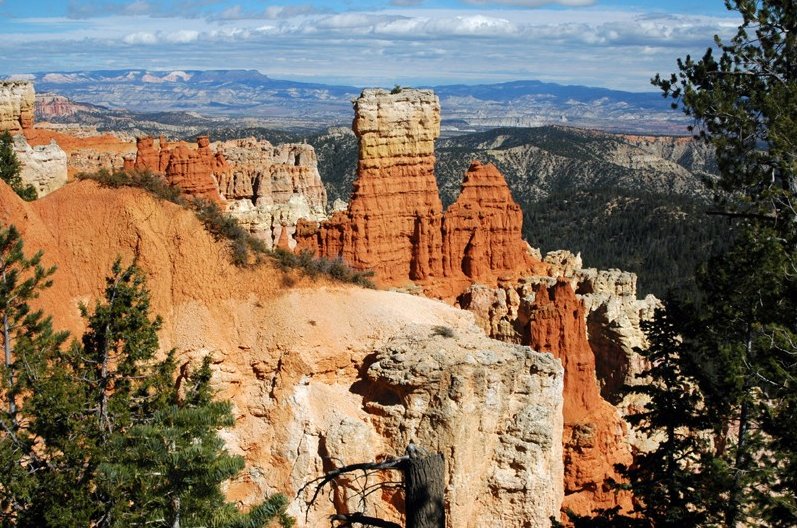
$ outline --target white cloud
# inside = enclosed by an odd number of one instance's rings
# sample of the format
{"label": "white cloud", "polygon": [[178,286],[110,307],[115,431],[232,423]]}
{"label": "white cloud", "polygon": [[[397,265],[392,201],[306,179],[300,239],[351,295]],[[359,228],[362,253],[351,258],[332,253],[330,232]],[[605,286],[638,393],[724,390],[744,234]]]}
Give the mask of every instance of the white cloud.
{"label": "white cloud", "polygon": [[[274,77],[301,78],[352,84],[409,84],[447,82],[485,82],[532,78],[550,81],[649,90],[648,79],[657,71],[672,72],[676,57],[704,52],[715,33],[726,34],[739,23],[731,17],[680,16],[594,7],[583,9],[431,9],[422,7],[322,14],[308,8],[273,6],[257,10],[257,17],[248,18],[246,9],[233,5],[216,17],[172,17],[148,15],[119,15],[79,19],[55,18],[18,19],[27,29],[0,39],[0,57],[15,57],[13,71],[137,68],[172,70],[230,68],[256,68]],[[137,2],[141,10],[146,2]]]}
{"label": "white cloud", "polygon": [[199,31],[189,30],[181,30],[176,32],[168,34],[164,36],[164,40],[168,42],[175,43],[187,43],[194,42],[198,39],[199,35]]}
{"label": "white cloud", "polygon": [[158,43],[158,38],[155,34],[147,32],[136,32],[127,35],[122,38],[123,42],[127,44],[136,45],[141,44],[150,45]]}

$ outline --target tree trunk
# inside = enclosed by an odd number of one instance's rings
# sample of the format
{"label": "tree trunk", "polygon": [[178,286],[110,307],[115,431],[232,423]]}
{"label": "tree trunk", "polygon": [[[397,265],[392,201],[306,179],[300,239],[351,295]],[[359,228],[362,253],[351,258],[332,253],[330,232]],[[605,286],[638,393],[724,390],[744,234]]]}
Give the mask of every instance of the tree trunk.
{"label": "tree trunk", "polygon": [[443,455],[439,453],[424,457],[418,456],[410,457],[403,472],[406,492],[406,528],[445,528],[444,486],[445,476],[445,465]]}

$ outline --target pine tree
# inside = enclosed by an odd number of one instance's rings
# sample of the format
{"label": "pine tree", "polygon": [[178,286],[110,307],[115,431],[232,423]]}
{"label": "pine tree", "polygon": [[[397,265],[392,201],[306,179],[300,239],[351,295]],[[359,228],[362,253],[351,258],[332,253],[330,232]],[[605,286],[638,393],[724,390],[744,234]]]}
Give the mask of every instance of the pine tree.
{"label": "pine tree", "polygon": [[701,414],[705,406],[695,379],[689,375],[689,354],[680,335],[682,312],[676,302],[671,300],[656,310],[652,320],[642,322],[642,327],[650,346],[640,353],[647,361],[648,367],[637,375],[643,382],[626,388],[627,393],[646,396],[646,401],[643,410],[628,417],[628,421],[639,433],[658,442],[656,448],[648,452],[641,452],[635,457],[632,467],[624,469],[624,476],[628,479],[636,502],[635,509],[640,517],[661,528],[702,525],[705,521],[699,484],[694,474],[706,446],[697,433],[707,428]]}
{"label": "pine tree", "polygon": [[729,43],[714,37],[719,56],[710,47],[700,60],[678,60],[678,73],[665,80],[657,75],[653,82],[687,114],[695,118],[698,135],[715,147],[719,164],[718,197],[719,212],[737,221],[738,238],[727,251],[713,259],[698,275],[699,294],[704,300],[684,327],[684,338],[694,352],[695,376],[706,401],[706,411],[714,436],[714,448],[696,470],[714,496],[706,498],[706,509],[713,522],[732,528],[744,521],[782,526],[797,524],[797,446],[794,442],[797,361],[797,207],[797,153],[792,139],[797,135],[797,3],[779,0],[726,0],[727,7],[741,13],[743,23]]}
{"label": "pine tree", "polygon": [[28,496],[34,484],[34,475],[45,463],[34,451],[34,439],[27,427],[30,393],[36,373],[44,358],[59,350],[68,335],[53,331],[51,319],[38,310],[32,310],[29,303],[37,298],[40,291],[50,286],[55,267],[46,268],[41,265],[42,253],[38,252],[31,258],[25,257],[23,240],[14,226],[6,228],[0,227],[0,324],[2,328],[3,360],[0,384],[0,400],[3,404],[0,414],[0,526],[13,525],[17,517],[33,506]]}
{"label": "pine tree", "polygon": [[24,183],[20,177],[21,165],[15,154],[13,146],[13,138],[7,130],[0,134],[0,178],[4,181],[22,198],[27,201],[35,200],[38,196],[35,188],[31,185]]}
{"label": "pine tree", "polygon": [[[147,526],[263,526],[274,518],[280,518],[284,527],[290,525],[290,518],[285,515],[286,498],[276,495],[245,515],[225,501],[220,485],[243,469],[243,459],[228,455],[218,434],[218,428],[233,426],[230,403],[212,400],[209,358],[195,373],[181,377],[182,390],[174,380],[175,368],[174,351],[161,361],[155,361],[159,346],[157,335],[162,320],[149,318],[150,302],[143,275],[135,265],[123,269],[118,261],[107,281],[104,302],[96,304],[92,313],[82,308],[89,324],[80,346],[75,345],[62,361],[53,357],[50,379],[52,387],[71,386],[72,398],[64,393],[61,415],[73,414],[63,421],[71,434],[54,436],[52,431],[39,431],[48,444],[64,455],[62,472],[69,487],[60,494],[71,507],[65,509],[58,501],[47,501],[44,518],[35,520],[50,526],[89,525],[100,527]],[[39,407],[40,413],[53,413],[51,400]],[[63,384],[63,372],[71,372],[71,382]]]}

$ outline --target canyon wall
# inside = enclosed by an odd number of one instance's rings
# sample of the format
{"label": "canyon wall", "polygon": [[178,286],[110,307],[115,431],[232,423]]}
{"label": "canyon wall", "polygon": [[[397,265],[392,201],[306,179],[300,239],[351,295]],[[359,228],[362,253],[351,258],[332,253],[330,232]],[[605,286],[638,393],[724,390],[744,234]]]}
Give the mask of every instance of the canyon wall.
{"label": "canyon wall", "polygon": [[18,133],[33,127],[35,104],[35,94],[33,83],[29,81],[0,81],[0,131],[8,131],[12,133]]}
{"label": "canyon wall", "polygon": [[[180,365],[210,355],[213,359],[213,383],[222,398],[232,400],[236,427],[221,432],[230,450],[246,459],[246,470],[226,487],[229,499],[248,505],[260,501],[265,493],[284,492],[291,500],[290,510],[300,527],[326,526],[331,513],[357,510],[359,482],[352,481],[324,494],[308,512],[305,496],[295,497],[300,486],[338,465],[401,455],[410,439],[427,451],[440,451],[447,457],[445,478],[448,528],[517,527],[549,527],[548,516],[557,515],[563,492],[562,445],[562,368],[552,356],[488,339],[475,325],[473,315],[434,300],[387,291],[366,290],[327,282],[313,282],[294,273],[288,282],[281,271],[267,263],[258,268],[237,268],[229,262],[226,246],[209,235],[192,213],[134,188],[108,189],[82,180],[31,204],[22,202],[0,181],[0,223],[18,225],[30,254],[43,249],[45,265],[58,264],[53,287],[43,292],[37,304],[53,316],[56,328],[80,333],[84,328],[78,305],[91,304],[103,294],[104,278],[119,255],[126,265],[136,258],[147,274],[153,313],[162,316],[161,349],[177,348]],[[369,496],[365,512],[399,521],[400,499],[389,490]]]}

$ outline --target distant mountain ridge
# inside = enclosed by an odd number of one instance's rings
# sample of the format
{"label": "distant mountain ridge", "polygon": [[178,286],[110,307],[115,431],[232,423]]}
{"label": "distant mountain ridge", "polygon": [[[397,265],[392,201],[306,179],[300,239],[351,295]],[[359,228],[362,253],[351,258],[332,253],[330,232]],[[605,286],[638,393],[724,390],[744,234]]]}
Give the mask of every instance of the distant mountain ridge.
{"label": "distant mountain ridge", "polygon": [[[192,111],[216,116],[247,117],[274,122],[280,121],[287,127],[294,126],[347,124],[351,113],[351,100],[359,95],[361,88],[355,87],[274,79],[255,70],[191,70],[151,71],[142,70],[108,70],[69,72],[41,72],[20,76],[35,81],[37,90],[57,93],[75,101],[135,112]],[[523,80],[492,84],[431,86],[440,98],[445,133],[461,133],[502,126],[522,127],[561,124],[614,131],[662,134],[685,133],[685,120],[681,114],[670,109],[668,102],[656,92],[638,93],[575,85],[562,85],[534,80]]]}

